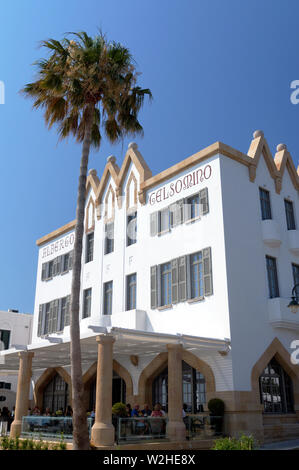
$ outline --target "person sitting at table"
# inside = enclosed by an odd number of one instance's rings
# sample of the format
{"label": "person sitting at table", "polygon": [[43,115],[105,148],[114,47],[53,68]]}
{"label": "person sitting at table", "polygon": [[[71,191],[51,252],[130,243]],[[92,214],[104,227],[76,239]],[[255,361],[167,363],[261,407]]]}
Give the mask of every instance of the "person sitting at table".
{"label": "person sitting at table", "polygon": [[41,414],[40,410],[38,406],[35,406],[32,412],[32,415],[37,416],[39,416]]}
{"label": "person sitting at table", "polygon": [[147,417],[145,416],[151,416],[152,411],[149,408],[148,404],[144,404],[144,407],[142,411],[141,411],[143,415],[143,416]]}
{"label": "person sitting at table", "polygon": [[47,407],[45,411],[44,416],[52,416],[52,414],[50,408]]}
{"label": "person sitting at table", "polygon": [[[134,426],[134,429],[135,433],[139,434],[143,434],[145,429],[145,425],[144,420],[137,419],[136,422]],[[131,413],[131,417],[135,418],[139,418],[143,416],[143,415],[138,404],[135,404],[133,409]]]}

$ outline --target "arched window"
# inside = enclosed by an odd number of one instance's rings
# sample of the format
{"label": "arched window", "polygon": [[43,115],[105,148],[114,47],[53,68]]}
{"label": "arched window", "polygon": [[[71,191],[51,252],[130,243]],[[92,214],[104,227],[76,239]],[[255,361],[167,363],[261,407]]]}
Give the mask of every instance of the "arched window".
{"label": "arched window", "polygon": [[52,413],[54,413],[59,410],[62,410],[64,414],[68,404],[68,385],[61,376],[57,373],[48,384],[44,389],[43,398],[43,410],[45,411],[46,408],[49,408]]}
{"label": "arched window", "polygon": [[[182,360],[182,382],[183,404],[187,405],[187,411],[190,413],[198,413],[203,411],[203,406],[206,401],[205,380],[204,376],[198,371]],[[166,412],[168,409],[168,366],[154,379],[152,388],[153,404],[160,403]]]}
{"label": "arched window", "polygon": [[290,413],[294,412],[294,406],[292,382],[289,376],[275,358],[273,358],[264,370],[259,379],[260,384],[260,394],[261,402],[264,406],[264,412],[271,413]]}
{"label": "arched window", "polygon": [[[112,404],[120,402],[125,403],[126,403],[126,384],[124,380],[114,371],[113,371],[112,394]],[[89,405],[91,411],[95,408],[96,398],[96,377],[95,377],[90,386],[90,401]]]}

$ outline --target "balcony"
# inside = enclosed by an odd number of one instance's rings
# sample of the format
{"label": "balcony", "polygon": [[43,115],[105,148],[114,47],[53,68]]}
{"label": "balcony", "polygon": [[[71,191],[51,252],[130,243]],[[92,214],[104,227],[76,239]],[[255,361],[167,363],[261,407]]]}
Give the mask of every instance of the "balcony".
{"label": "balcony", "polygon": [[262,223],[262,235],[264,243],[269,246],[273,248],[276,248],[280,246],[281,242],[281,238],[278,223],[271,219],[267,219],[269,220],[263,220]]}
{"label": "balcony", "polygon": [[115,327],[131,329],[146,331],[146,317],[147,315],[145,311],[135,309],[137,310],[132,310],[119,313],[111,315],[102,315],[99,320],[100,326],[105,327]]}
{"label": "balcony", "polygon": [[268,315],[269,321],[274,328],[283,328],[293,330],[299,330],[299,312],[295,314],[291,312],[289,308],[287,307],[289,303],[290,299],[280,298],[268,299]]}
{"label": "balcony", "polygon": [[298,256],[299,254],[299,230],[288,230],[288,247],[290,251],[294,254]]}

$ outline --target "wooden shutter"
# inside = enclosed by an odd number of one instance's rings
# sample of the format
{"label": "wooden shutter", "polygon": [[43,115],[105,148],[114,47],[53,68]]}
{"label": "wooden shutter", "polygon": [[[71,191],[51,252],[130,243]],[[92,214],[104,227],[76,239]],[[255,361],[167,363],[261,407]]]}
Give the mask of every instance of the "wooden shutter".
{"label": "wooden shutter", "polygon": [[157,307],[157,266],[153,266],[149,269],[151,269],[150,273],[151,279],[151,309],[156,309]]}
{"label": "wooden shutter", "polygon": [[158,265],[157,268],[157,305],[159,308],[162,304],[161,287],[161,265]]}
{"label": "wooden shutter", "polygon": [[179,297],[179,301],[185,301],[187,298],[187,288],[186,267],[186,256],[183,256],[178,259],[178,283]]}
{"label": "wooden shutter", "polygon": [[47,277],[47,263],[43,263],[42,266],[41,280],[44,281]]}
{"label": "wooden shutter", "polygon": [[151,214],[150,215],[150,236],[156,236],[158,232],[158,213],[157,211]]}
{"label": "wooden shutter", "polygon": [[171,277],[172,287],[172,303],[174,304],[178,302],[179,301],[178,294],[178,259],[175,259],[171,261],[171,273],[172,279]]}
{"label": "wooden shutter", "polygon": [[37,336],[41,336],[42,332],[43,318],[43,305],[41,304],[40,303],[39,308],[38,325]]}
{"label": "wooden shutter", "polygon": [[53,301],[53,307],[52,324],[52,333],[57,332],[58,313],[59,302],[58,299],[57,299]]}
{"label": "wooden shutter", "polygon": [[212,280],[212,274],[211,253],[211,249],[210,247],[203,249],[203,267],[204,287],[204,294],[205,296],[212,295],[213,291]]}
{"label": "wooden shutter", "polygon": [[64,326],[69,326],[70,324],[70,304],[71,296],[69,296],[71,295],[67,296],[66,306],[65,313],[65,319]]}
{"label": "wooden shutter", "polygon": [[187,255],[186,258],[186,279],[187,289],[186,287],[187,295],[187,299],[191,299],[192,295],[192,287],[191,282],[192,284],[191,271],[191,255]]}
{"label": "wooden shutter", "polygon": [[58,256],[57,258],[56,265],[56,275],[59,275],[61,273],[62,269],[62,256]]}
{"label": "wooden shutter", "polygon": [[162,209],[160,213],[160,222],[159,233],[163,233],[169,231],[170,229],[169,211],[169,207]]}
{"label": "wooden shutter", "polygon": [[208,188],[203,188],[199,193],[199,199],[201,211],[201,214],[204,215],[208,213],[209,211],[208,192]]}
{"label": "wooden shutter", "polygon": [[184,201],[184,222],[188,222],[191,218],[191,204],[189,202],[188,198],[185,198]]}
{"label": "wooden shutter", "polygon": [[183,199],[178,201],[177,202],[172,204],[169,208],[171,216],[170,221],[171,219],[171,227],[174,227],[183,223],[183,213],[184,205],[184,201]]}
{"label": "wooden shutter", "polygon": [[57,331],[61,331],[63,329],[61,325],[61,317],[62,303],[62,299],[60,299],[62,298],[58,299],[58,304],[57,321]]}
{"label": "wooden shutter", "polygon": [[53,318],[54,310],[54,301],[51,301],[50,304],[49,314],[48,321],[48,329],[46,333],[48,334],[52,333]]}
{"label": "wooden shutter", "polygon": [[73,249],[69,254],[69,258],[68,269],[71,270],[72,270],[73,264]]}
{"label": "wooden shutter", "polygon": [[54,278],[57,274],[57,259],[56,257],[53,261],[53,276]]}

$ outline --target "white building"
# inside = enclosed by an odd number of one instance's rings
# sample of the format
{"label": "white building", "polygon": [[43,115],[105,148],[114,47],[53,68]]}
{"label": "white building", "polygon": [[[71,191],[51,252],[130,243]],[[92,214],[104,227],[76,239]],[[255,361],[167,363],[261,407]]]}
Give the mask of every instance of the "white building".
{"label": "white building", "polygon": [[[26,314],[13,310],[7,311],[0,311],[0,350],[14,350],[18,349],[23,350],[31,341],[33,318],[33,314]],[[0,370],[0,408],[8,407],[11,412],[13,406],[15,406],[17,385],[17,376],[16,372],[7,370]],[[5,368],[5,356],[0,359],[0,364]]]}
{"label": "white building", "polygon": [[[135,143],[130,145],[120,169],[114,157],[109,157],[102,178],[98,178],[94,169],[89,172],[86,191],[85,235],[82,262],[81,323],[81,341],[84,376],[86,408],[91,408],[97,399],[97,406],[103,408],[103,392],[96,389],[96,372],[109,383],[113,367],[112,402],[121,401],[153,404],[158,401],[168,410],[170,439],[181,439],[181,405],[186,402],[190,412],[207,411],[208,400],[214,396],[225,401],[225,430],[232,435],[242,431],[252,432],[261,440],[299,436],[299,366],[291,361],[290,355],[299,336],[299,314],[294,314],[287,308],[294,284],[299,283],[299,177],[285,145],[279,144],[274,160],[262,132],[256,130],[247,155],[218,141],[153,177]],[[32,360],[35,402],[40,408],[66,406],[70,387],[69,346],[69,297],[71,289],[71,257],[74,240],[75,220],[38,240],[39,252],[32,342],[26,350],[34,353]],[[93,436],[95,444],[111,443],[110,431],[97,433],[96,426]],[[16,352],[4,356],[12,369],[19,365]],[[110,418],[100,413],[95,421],[101,428],[100,420],[109,429]],[[55,383],[65,383],[64,393],[55,393]]]}

